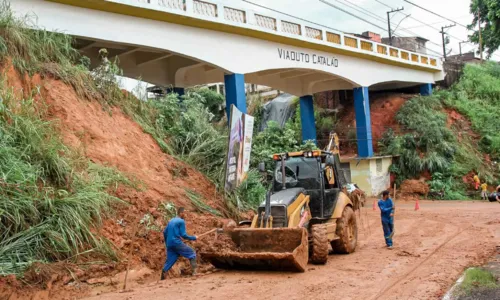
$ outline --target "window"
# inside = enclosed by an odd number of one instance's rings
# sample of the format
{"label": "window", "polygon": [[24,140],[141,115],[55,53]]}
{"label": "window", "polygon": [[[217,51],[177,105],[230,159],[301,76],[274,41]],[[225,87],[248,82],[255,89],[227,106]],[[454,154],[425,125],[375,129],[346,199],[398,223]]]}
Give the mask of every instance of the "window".
{"label": "window", "polygon": [[[320,179],[319,177],[320,171],[318,162],[316,158],[292,157],[285,161],[285,172],[286,188],[302,187],[307,190],[321,189]],[[276,163],[274,183],[274,190],[279,192],[282,188],[282,176],[281,169],[282,171],[281,160]]]}
{"label": "window", "polygon": [[340,166],[341,171],[344,173],[344,176],[347,181],[348,182],[352,182],[351,175],[350,163],[341,163]]}
{"label": "window", "polygon": [[382,173],[382,159],[376,159],[376,168],[377,174],[378,174]]}

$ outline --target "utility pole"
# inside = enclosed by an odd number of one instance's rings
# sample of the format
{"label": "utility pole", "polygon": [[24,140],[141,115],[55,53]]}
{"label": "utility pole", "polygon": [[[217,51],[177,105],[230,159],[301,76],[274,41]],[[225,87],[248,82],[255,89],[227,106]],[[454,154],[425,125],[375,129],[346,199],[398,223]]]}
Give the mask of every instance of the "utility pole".
{"label": "utility pole", "polygon": [[483,62],[483,53],[482,40],[481,23],[479,8],[478,9],[478,13],[477,13],[479,29],[479,45],[480,57],[480,61]]}
{"label": "utility pole", "polygon": [[388,26],[389,39],[389,43],[392,47],[392,35],[390,18],[390,14],[393,13],[398,12],[404,10],[404,7],[400,7],[402,8],[392,9],[392,10],[387,12]]}
{"label": "utility pole", "polygon": [[443,54],[445,61],[447,57],[446,51],[446,47],[445,32],[444,30],[455,26],[456,26],[456,24],[452,24],[454,25],[450,25],[441,27],[441,32],[440,32],[442,35],[443,50]]}
{"label": "utility pole", "polygon": [[461,45],[465,43],[468,43],[468,41],[461,41],[463,42],[459,42],[459,48],[460,56],[462,56],[462,46]]}

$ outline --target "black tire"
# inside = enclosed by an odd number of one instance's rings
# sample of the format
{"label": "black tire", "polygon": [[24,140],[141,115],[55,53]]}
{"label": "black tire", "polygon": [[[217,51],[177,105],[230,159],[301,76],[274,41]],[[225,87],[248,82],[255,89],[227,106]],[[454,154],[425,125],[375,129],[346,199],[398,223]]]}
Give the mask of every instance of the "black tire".
{"label": "black tire", "polygon": [[488,197],[489,202],[494,202],[498,201],[496,199],[497,193],[491,193]]}
{"label": "black tire", "polygon": [[336,234],[339,236],[339,239],[332,241],[331,244],[332,248],[335,253],[344,254],[348,254],[354,252],[356,248],[357,244],[357,236],[358,234],[356,217],[353,210],[350,206],[346,206],[342,214],[342,217],[337,220]]}
{"label": "black tire", "polygon": [[310,261],[314,264],[324,264],[327,262],[329,249],[328,245],[327,230],[325,224],[317,224],[312,226],[311,231],[312,240],[311,242],[310,257]]}

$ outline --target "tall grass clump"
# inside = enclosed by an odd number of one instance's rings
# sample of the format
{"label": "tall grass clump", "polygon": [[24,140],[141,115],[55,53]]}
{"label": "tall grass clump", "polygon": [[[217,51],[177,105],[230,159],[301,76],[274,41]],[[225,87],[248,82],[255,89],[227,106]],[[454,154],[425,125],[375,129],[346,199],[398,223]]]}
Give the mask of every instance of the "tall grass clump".
{"label": "tall grass clump", "polygon": [[33,15],[26,15],[22,17],[15,16],[10,7],[8,1],[0,0],[0,62],[10,61],[19,73],[33,75],[37,73],[43,76],[49,76],[62,81],[73,87],[79,96],[89,99],[99,100],[104,104],[117,102],[116,100],[121,98],[121,93],[115,82],[115,75],[120,75],[120,70],[116,66],[115,62],[110,62],[103,72],[99,68],[93,73],[89,71],[90,59],[81,55],[73,46],[74,40],[71,36],[61,33],[47,31],[37,27],[34,21],[37,17]]}
{"label": "tall grass clump", "polygon": [[58,135],[53,123],[42,118],[44,111],[41,103],[35,103],[32,98],[18,99],[11,90],[2,83],[0,88],[0,230],[2,238],[0,244],[0,275],[20,273],[33,262],[38,261],[46,262],[55,261],[77,256],[81,253],[90,250],[103,254],[110,259],[114,256],[107,243],[93,232],[94,226],[100,223],[101,217],[110,209],[110,204],[119,200],[108,193],[109,187],[120,182],[129,183],[126,179],[113,170],[93,164],[65,146]]}
{"label": "tall grass clump", "polygon": [[[92,231],[110,207],[111,203],[119,200],[108,193],[110,186],[129,182],[114,170],[93,164],[63,144],[53,123],[44,119],[45,111],[41,95],[26,97],[15,95],[2,78],[0,86],[0,274],[20,274],[34,261],[49,262],[78,256],[83,253],[96,252],[108,258],[114,258],[113,252],[106,241]],[[11,63],[20,74],[51,76],[73,86],[77,93],[88,98],[103,98],[106,92],[99,87],[87,68],[88,63],[72,46],[72,37],[63,34],[34,29],[33,17],[16,18],[5,0],[0,5],[0,64]]]}
{"label": "tall grass clump", "polygon": [[222,129],[216,127],[213,122],[215,117],[205,105],[205,99],[195,91],[190,91],[180,103],[176,94],[169,94],[164,98],[149,103],[156,109],[158,114],[155,122],[163,129],[169,145],[172,149],[173,153],[207,175],[212,181],[217,182],[220,178],[221,172],[224,172],[227,143],[227,133]]}
{"label": "tall grass clump", "polygon": [[491,62],[479,65],[466,65],[464,69],[463,75],[459,82],[449,91],[441,94],[443,101],[446,105],[455,109],[459,112],[467,117],[471,122],[473,130],[481,135],[480,144],[481,150],[491,155],[491,159],[496,161],[500,160],[500,123],[497,118],[500,116],[500,66],[496,63]]}

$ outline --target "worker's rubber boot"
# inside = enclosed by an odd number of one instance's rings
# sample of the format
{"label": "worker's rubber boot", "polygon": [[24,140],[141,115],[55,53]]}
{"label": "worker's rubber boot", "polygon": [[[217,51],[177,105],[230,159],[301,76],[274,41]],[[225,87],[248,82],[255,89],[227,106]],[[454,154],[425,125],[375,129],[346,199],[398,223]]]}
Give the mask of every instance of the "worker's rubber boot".
{"label": "worker's rubber boot", "polygon": [[163,269],[161,272],[160,282],[161,280],[165,280],[167,276],[166,272],[163,272]]}
{"label": "worker's rubber boot", "polygon": [[192,271],[192,276],[197,275],[197,265],[196,258],[192,258],[191,260],[190,258],[190,262]]}

